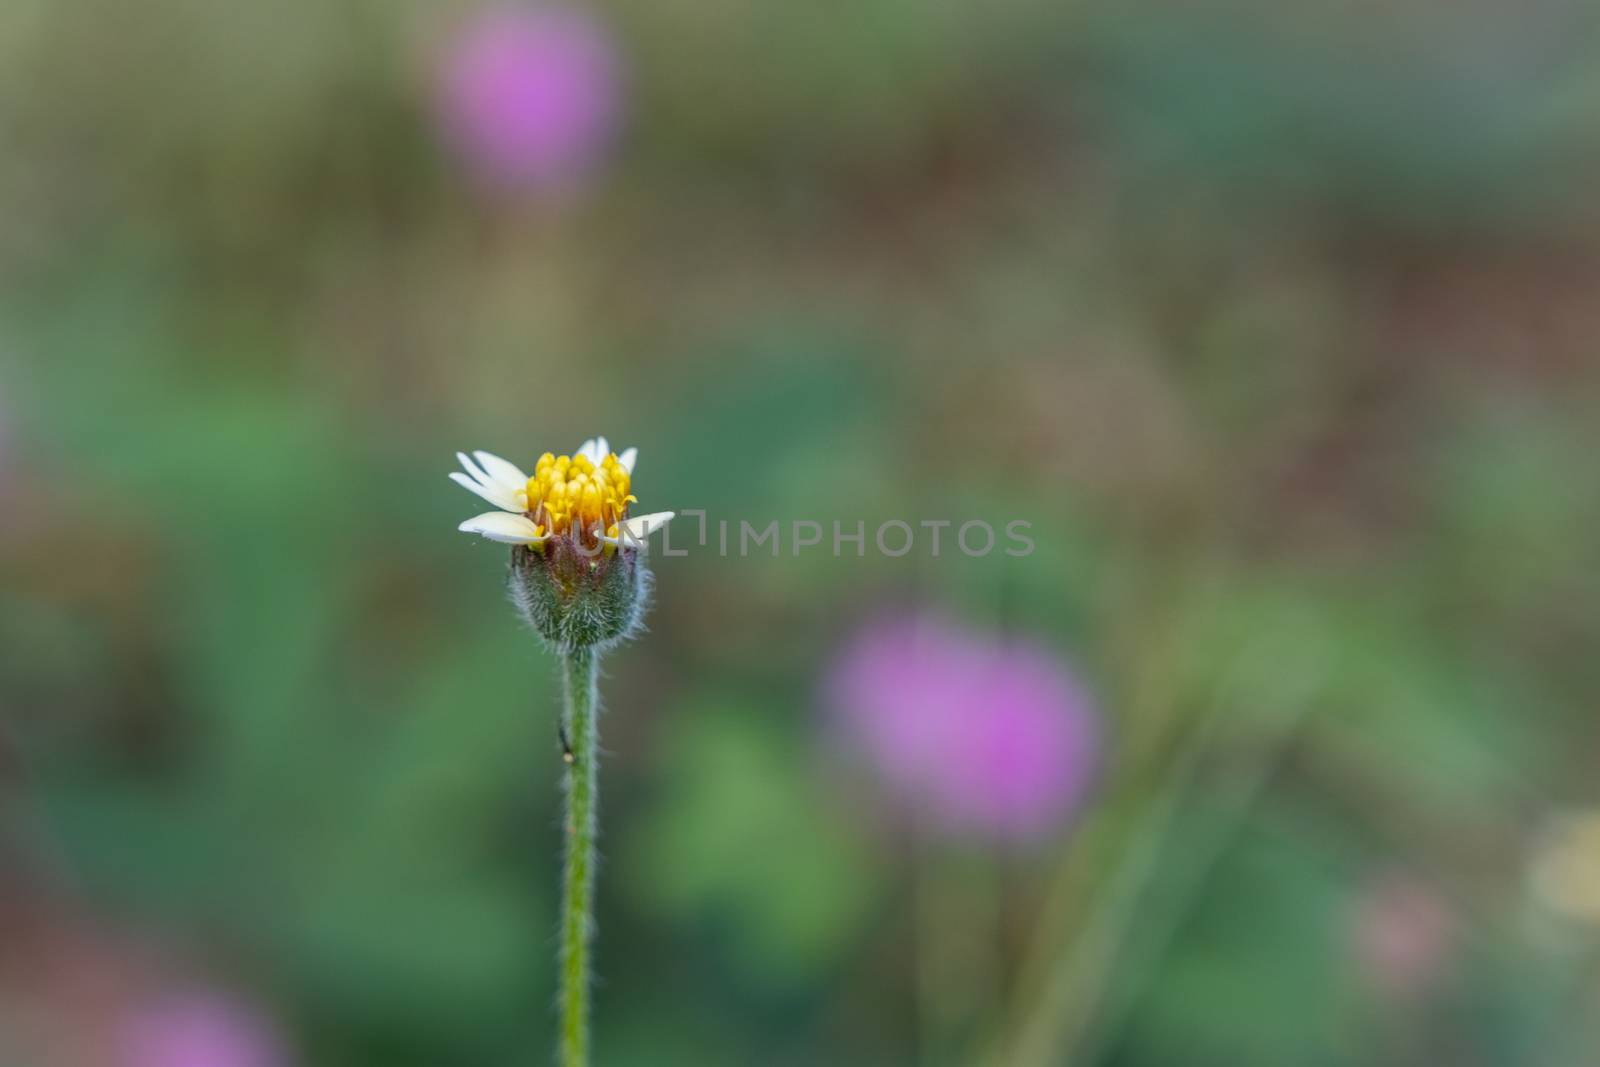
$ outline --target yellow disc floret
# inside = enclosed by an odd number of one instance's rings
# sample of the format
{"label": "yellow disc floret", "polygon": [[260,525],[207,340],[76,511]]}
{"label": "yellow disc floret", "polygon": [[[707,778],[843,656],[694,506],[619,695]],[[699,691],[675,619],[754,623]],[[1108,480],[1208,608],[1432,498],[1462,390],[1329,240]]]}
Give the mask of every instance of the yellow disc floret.
{"label": "yellow disc floret", "polygon": [[570,534],[592,540],[601,534],[616,536],[617,525],[626,517],[628,505],[638,499],[630,494],[631,478],[615,453],[605,456],[598,466],[585,455],[559,456],[546,452],[537,462],[534,475],[527,482],[528,515],[545,531],[557,536]]}

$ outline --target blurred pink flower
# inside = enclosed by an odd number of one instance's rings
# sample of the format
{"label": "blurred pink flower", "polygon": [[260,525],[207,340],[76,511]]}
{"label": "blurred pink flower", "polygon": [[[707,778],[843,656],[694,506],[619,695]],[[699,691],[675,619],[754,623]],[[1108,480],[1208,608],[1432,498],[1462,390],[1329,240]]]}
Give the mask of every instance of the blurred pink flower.
{"label": "blurred pink flower", "polygon": [[481,10],[461,31],[444,56],[439,83],[439,106],[448,142],[479,177],[498,187],[557,193],[574,185],[598,164],[613,140],[621,108],[620,64],[611,33],[590,9],[552,5],[508,4]]}
{"label": "blurred pink flower", "polygon": [[138,1010],[127,1023],[119,1067],[286,1067],[289,1063],[279,1036],[267,1019],[241,1002],[214,990],[169,995]]}
{"label": "blurred pink flower", "polygon": [[1436,982],[1447,968],[1455,936],[1455,914],[1447,902],[1434,890],[1412,875],[1397,871],[1382,874],[1365,887],[1355,901],[1352,928],[1352,950],[1363,977],[1377,991],[1391,995],[1409,995],[1422,992]]}
{"label": "blurred pink flower", "polygon": [[914,617],[879,621],[855,634],[830,671],[826,689],[848,740],[862,749],[900,799],[948,829],[1010,839],[1039,837],[1069,818],[1084,799],[1099,760],[1098,722],[1086,693],[1060,660],[1035,645],[1019,641],[1006,642],[941,621]]}

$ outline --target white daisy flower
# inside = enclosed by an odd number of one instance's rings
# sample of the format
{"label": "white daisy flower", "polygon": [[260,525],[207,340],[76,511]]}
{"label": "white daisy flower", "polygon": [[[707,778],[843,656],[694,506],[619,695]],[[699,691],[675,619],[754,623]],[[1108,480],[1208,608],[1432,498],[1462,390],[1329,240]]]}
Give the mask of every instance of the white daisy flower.
{"label": "white daisy flower", "polygon": [[640,544],[675,515],[672,511],[629,517],[628,507],[638,499],[629,492],[638,449],[629,447],[619,455],[612,453],[605,437],[586,440],[572,455],[546,453],[538,459],[532,477],[507,460],[486,452],[456,453],[464,471],[451,472],[450,479],[500,509],[478,515],[460,524],[457,529],[508,545],[539,545],[552,538],[569,537],[591,544]]}

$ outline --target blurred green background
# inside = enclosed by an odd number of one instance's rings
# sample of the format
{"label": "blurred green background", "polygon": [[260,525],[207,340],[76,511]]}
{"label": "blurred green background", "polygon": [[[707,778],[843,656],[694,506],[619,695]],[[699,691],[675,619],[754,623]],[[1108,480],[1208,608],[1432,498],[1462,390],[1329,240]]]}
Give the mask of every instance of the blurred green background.
{"label": "blurred green background", "polygon": [[[504,599],[504,548],[454,531],[479,503],[445,481],[456,449],[484,448],[530,466],[598,432],[639,449],[640,509],[707,509],[713,520],[1023,517],[1038,545],[1029,558],[794,554],[659,559],[650,633],[606,663],[596,1051],[598,1064],[1585,1064],[1596,1046],[1600,836],[1594,832],[1600,632],[1600,301],[1600,39],[1589,3],[1216,4],[868,1],[756,6],[628,0],[581,15],[615,51],[596,148],[560,177],[486,175],[441,93],[480,7],[451,3],[6,0],[0,12],[0,1054],[3,1067],[433,1067],[548,1063],[559,844],[555,672]],[[832,730],[824,679],[867,619],[934,610],[981,634],[1022,635],[1070,664],[1097,707],[1103,744],[1091,794],[1044,837],[1012,842],[929,830]],[[257,1052],[129,1057],[127,1023],[173,1003]]]}

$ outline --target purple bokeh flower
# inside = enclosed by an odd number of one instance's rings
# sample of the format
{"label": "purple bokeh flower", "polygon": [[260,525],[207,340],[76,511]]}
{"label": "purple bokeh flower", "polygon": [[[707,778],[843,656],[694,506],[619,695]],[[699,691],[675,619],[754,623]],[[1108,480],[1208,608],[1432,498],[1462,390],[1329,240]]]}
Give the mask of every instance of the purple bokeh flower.
{"label": "purple bokeh flower", "polygon": [[1086,795],[1099,759],[1099,725],[1087,694],[1059,659],[1030,642],[1001,640],[938,620],[914,617],[879,621],[856,633],[830,671],[826,690],[848,741],[863,750],[883,778],[905,803],[947,829],[1007,839],[1037,838],[1071,817]]}
{"label": "purple bokeh flower", "polygon": [[599,163],[614,139],[622,104],[619,56],[609,30],[590,10],[566,6],[509,4],[481,10],[461,31],[445,55],[439,78],[439,106],[449,144],[476,175],[495,188],[562,193],[575,185]]}
{"label": "purple bokeh flower", "polygon": [[168,995],[141,1008],[128,1020],[118,1067],[288,1067],[290,1062],[280,1037],[268,1020],[245,1004],[213,990]]}

